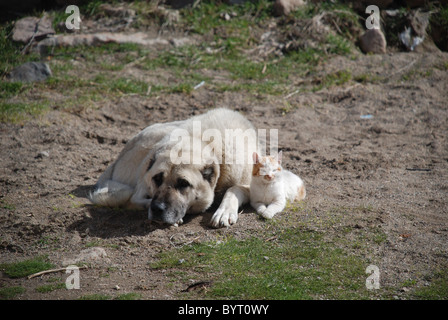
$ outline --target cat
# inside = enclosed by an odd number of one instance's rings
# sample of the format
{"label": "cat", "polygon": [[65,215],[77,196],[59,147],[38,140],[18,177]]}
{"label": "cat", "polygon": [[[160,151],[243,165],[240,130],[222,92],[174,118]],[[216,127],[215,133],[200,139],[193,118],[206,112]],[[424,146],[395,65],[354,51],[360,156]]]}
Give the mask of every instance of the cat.
{"label": "cat", "polygon": [[282,151],[280,151],[276,157],[272,156],[261,157],[254,151],[253,158],[254,163],[253,167],[252,178],[250,186],[250,204],[261,216],[267,219],[272,219],[274,215],[280,212],[285,208],[287,200],[292,201],[297,201],[302,200],[306,197],[306,192],[304,184],[301,178],[289,171],[283,169],[281,165],[282,157]]}

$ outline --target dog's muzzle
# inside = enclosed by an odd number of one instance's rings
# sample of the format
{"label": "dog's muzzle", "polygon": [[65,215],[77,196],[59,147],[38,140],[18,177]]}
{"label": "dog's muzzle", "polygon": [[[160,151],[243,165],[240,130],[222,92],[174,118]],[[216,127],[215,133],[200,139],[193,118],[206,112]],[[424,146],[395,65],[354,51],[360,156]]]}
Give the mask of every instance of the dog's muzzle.
{"label": "dog's muzzle", "polygon": [[169,211],[166,204],[163,202],[158,201],[153,199],[149,208],[148,213],[148,219],[156,222],[160,222],[169,224],[177,226],[179,224],[183,223],[182,218],[184,217],[177,217],[176,213],[172,212]]}

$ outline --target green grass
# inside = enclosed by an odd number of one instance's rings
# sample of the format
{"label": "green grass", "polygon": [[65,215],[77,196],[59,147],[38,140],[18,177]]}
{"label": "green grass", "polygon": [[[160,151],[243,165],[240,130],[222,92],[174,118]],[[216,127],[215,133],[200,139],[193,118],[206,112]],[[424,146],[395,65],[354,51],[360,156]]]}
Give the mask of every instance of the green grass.
{"label": "green grass", "polygon": [[18,123],[27,119],[31,117],[35,117],[41,114],[48,109],[47,104],[42,102],[8,102],[0,101],[0,122],[5,122]]}
{"label": "green grass", "polygon": [[143,297],[139,294],[137,293],[125,293],[120,295],[119,295],[115,298],[109,295],[101,294],[95,294],[85,295],[80,297],[79,300],[139,300]]}
{"label": "green grass", "polygon": [[426,300],[448,300],[448,272],[446,268],[441,271],[436,272],[432,277],[431,281],[429,286],[417,288],[413,294],[415,298]]}
{"label": "green grass", "polygon": [[79,300],[110,300],[112,297],[108,295],[100,294],[91,294],[89,295],[85,295],[80,297]]}
{"label": "green grass", "polygon": [[345,70],[341,70],[333,73],[326,74],[323,78],[314,80],[316,84],[317,82],[317,86],[313,88],[313,91],[318,91],[324,88],[326,88],[334,86],[340,86],[347,83],[347,82],[351,81],[352,77],[352,75],[349,71]]}
{"label": "green grass", "polygon": [[0,288],[0,300],[8,300],[13,299],[18,295],[22,294],[27,290],[25,289],[26,288],[14,286],[16,287],[6,287]]}
{"label": "green grass", "polygon": [[254,237],[244,240],[238,240],[233,237],[222,243],[216,242],[197,244],[160,254],[160,260],[150,265],[156,269],[176,269],[183,268],[194,269],[201,266],[203,271],[213,280],[214,285],[207,291],[206,296],[212,298],[249,299],[317,299],[321,297],[331,299],[360,299],[368,297],[368,293],[365,287],[365,268],[367,264],[362,258],[347,254],[343,249],[331,243],[325,241],[322,233],[299,228],[283,229],[275,241],[266,241],[261,237]]}
{"label": "green grass", "polygon": [[[256,231],[256,235],[232,236],[225,235],[208,242],[188,245],[180,248],[162,252],[148,265],[153,269],[165,271],[167,275],[173,275],[176,281],[186,281],[198,273],[208,275],[202,281],[211,281],[212,285],[206,290],[180,294],[182,298],[233,299],[364,299],[392,298],[390,293],[400,289],[382,287],[378,290],[367,290],[365,283],[368,276],[366,272],[367,266],[378,263],[372,255],[386,240],[386,235],[380,226],[370,226],[370,221],[374,221],[376,209],[370,205],[331,208],[326,211],[317,212],[305,202],[288,203],[283,212],[271,220],[265,220],[262,228]],[[187,273],[176,277],[180,272]],[[365,227],[358,228],[358,223]]]}
{"label": "green grass", "polygon": [[20,278],[25,277],[38,272],[54,268],[54,265],[50,263],[46,257],[42,256],[37,257],[18,262],[1,264],[0,267],[3,270],[4,274],[10,278]]}
{"label": "green grass", "polygon": [[51,284],[43,285],[36,288],[35,290],[40,293],[48,293],[57,290],[66,288],[66,284],[64,283],[53,283]]}

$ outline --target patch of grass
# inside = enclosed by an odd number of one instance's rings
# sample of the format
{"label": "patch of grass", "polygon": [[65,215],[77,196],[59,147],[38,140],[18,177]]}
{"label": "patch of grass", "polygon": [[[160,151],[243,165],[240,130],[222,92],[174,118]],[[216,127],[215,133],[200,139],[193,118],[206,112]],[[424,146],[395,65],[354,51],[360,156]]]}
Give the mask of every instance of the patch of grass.
{"label": "patch of grass", "polygon": [[95,294],[85,295],[80,297],[79,300],[139,300],[142,298],[141,294],[135,293],[123,293],[125,294],[121,294],[116,297],[115,298],[109,295],[103,294]]}
{"label": "patch of grass", "polygon": [[0,288],[0,300],[8,300],[13,299],[18,295],[23,294],[26,290],[25,288],[21,287],[2,287],[4,288]]}
{"label": "patch of grass", "polygon": [[79,300],[110,300],[112,297],[108,295],[102,294],[92,294],[88,295],[85,295],[80,297]]}
{"label": "patch of grass", "polygon": [[34,258],[25,260],[20,262],[1,264],[0,267],[3,271],[5,275],[11,278],[20,278],[25,277],[38,272],[54,268],[54,265],[49,262],[45,256],[39,256]]}
{"label": "patch of grass", "polygon": [[138,300],[142,299],[142,295],[137,293],[125,293],[120,295],[113,299],[116,300]]}
{"label": "patch of grass", "polygon": [[[146,54],[146,50],[138,44],[130,43],[106,43],[101,45],[91,46],[81,45],[77,46],[73,46],[61,47],[55,48],[53,55],[58,59],[67,60],[78,58],[83,59],[88,62],[93,62],[97,63],[104,64],[104,55],[112,55],[122,53],[127,53],[136,52],[138,56],[142,56]],[[126,63],[131,62],[134,58],[123,54]]]}
{"label": "patch of grass", "polygon": [[22,90],[25,85],[23,83],[19,82],[11,82],[4,81],[0,82],[0,97],[5,98],[9,98],[16,95],[20,94]]}
{"label": "patch of grass", "polygon": [[[272,10],[272,2],[266,0],[256,1],[247,1],[240,5],[229,5],[222,1],[201,1],[199,5],[194,8],[187,8],[181,11],[182,19],[185,26],[189,26],[192,31],[201,34],[207,34],[215,29],[220,28],[228,34],[235,35],[246,32],[247,28],[271,16]],[[226,14],[232,15],[230,19],[226,20],[223,16]]]}
{"label": "patch of grass", "polygon": [[318,91],[324,88],[326,88],[334,86],[340,86],[348,82],[352,79],[352,75],[350,71],[345,70],[341,70],[336,72],[325,75],[322,79],[317,79],[313,82],[317,83],[317,86],[312,90],[314,91]]}
{"label": "patch of grass", "polygon": [[35,290],[40,293],[48,293],[57,290],[66,288],[66,284],[64,283],[52,283],[54,284],[49,284],[37,287]]}
{"label": "patch of grass", "polygon": [[369,74],[363,73],[365,74],[361,74],[354,76],[353,75],[353,80],[357,82],[365,84],[372,83],[372,84],[381,82],[383,79],[382,77],[375,75]]}
{"label": "patch of grass", "polygon": [[34,117],[43,113],[48,107],[46,103],[42,102],[8,102],[0,101],[0,122],[7,122],[18,123],[27,119],[30,117]]}
{"label": "patch of grass", "polygon": [[416,298],[428,300],[448,300],[448,272],[446,268],[441,271],[435,273],[429,286],[417,288],[413,294]]}
{"label": "patch of grass", "polygon": [[118,91],[125,94],[144,94],[146,93],[148,88],[148,84],[142,81],[130,79],[123,78],[119,78],[115,80],[111,80],[108,84],[110,86],[110,90],[113,91]]}
{"label": "patch of grass", "polygon": [[348,255],[340,248],[324,240],[322,233],[299,228],[289,228],[281,231],[276,240],[267,242],[262,239],[253,237],[245,240],[239,240],[232,238],[223,243],[216,242],[197,244],[161,254],[160,260],[152,264],[153,268],[194,268],[202,265],[215,283],[207,292],[207,296],[216,298],[245,299],[314,299],[318,298],[341,299],[355,299],[364,298],[369,295],[365,290],[365,263],[361,258]]}
{"label": "patch of grass", "polygon": [[413,69],[402,75],[402,81],[417,80],[417,79],[426,78],[430,77],[433,73],[433,71],[432,69],[428,69],[424,71],[422,70]]}

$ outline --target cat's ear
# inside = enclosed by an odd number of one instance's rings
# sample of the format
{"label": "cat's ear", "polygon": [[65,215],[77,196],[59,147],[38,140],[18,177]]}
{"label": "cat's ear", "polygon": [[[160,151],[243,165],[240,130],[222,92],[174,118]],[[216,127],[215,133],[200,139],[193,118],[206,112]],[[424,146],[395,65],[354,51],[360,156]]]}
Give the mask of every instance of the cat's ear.
{"label": "cat's ear", "polygon": [[258,152],[253,152],[253,160],[254,164],[255,164],[259,163],[259,157],[257,153]]}
{"label": "cat's ear", "polygon": [[280,151],[277,156],[277,160],[280,165],[282,161],[282,151]]}

